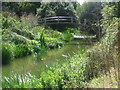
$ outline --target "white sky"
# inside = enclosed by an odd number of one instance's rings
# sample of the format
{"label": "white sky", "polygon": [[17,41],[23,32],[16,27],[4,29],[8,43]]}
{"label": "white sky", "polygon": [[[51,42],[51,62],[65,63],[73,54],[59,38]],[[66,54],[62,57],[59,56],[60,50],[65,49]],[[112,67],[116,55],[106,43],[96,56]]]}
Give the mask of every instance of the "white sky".
{"label": "white sky", "polygon": [[81,4],[83,4],[84,0],[75,0],[77,1]]}

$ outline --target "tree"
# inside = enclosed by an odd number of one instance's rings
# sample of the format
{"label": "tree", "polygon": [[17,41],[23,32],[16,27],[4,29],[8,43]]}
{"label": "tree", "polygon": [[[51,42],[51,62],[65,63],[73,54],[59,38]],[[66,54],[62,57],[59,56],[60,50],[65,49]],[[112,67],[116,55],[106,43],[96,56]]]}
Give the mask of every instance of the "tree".
{"label": "tree", "polygon": [[99,35],[101,33],[100,20],[102,17],[101,12],[102,6],[100,2],[89,2],[85,3],[81,5],[77,6],[80,11],[78,12],[80,23],[80,29],[85,32],[91,34],[95,35],[93,34]]}
{"label": "tree", "polygon": [[39,6],[41,7],[37,9],[37,16],[38,14],[41,18],[45,17],[56,16],[76,16],[75,7],[75,3],[73,7],[73,3],[69,2],[44,2]]}
{"label": "tree", "polygon": [[3,2],[2,7],[3,7],[3,11],[14,12],[19,16],[22,16],[23,13],[30,14],[28,13],[33,13],[35,16],[36,12],[36,7],[37,9],[40,5],[40,3],[38,2]]}
{"label": "tree", "polygon": [[[37,16],[39,16],[41,18],[47,17],[58,16],[71,16],[76,18],[77,17],[75,9],[76,7],[76,3],[66,2],[43,2],[42,4],[41,2],[40,8],[37,9]],[[62,24],[63,25],[60,24],[58,25],[49,25],[51,28],[56,29],[62,31],[67,27],[70,27],[74,25]]]}

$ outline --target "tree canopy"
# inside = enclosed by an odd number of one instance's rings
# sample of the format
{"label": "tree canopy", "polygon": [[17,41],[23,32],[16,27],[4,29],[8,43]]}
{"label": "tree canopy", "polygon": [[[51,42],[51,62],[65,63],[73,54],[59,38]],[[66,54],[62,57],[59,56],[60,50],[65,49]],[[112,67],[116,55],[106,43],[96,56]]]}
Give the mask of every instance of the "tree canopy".
{"label": "tree canopy", "polygon": [[25,12],[26,14],[33,13],[35,16],[36,12],[36,7],[37,9],[40,5],[40,3],[36,2],[3,2],[2,7],[3,5],[3,11],[14,12],[19,16],[22,16]]}
{"label": "tree canopy", "polygon": [[100,22],[101,17],[102,19],[101,11],[102,7],[101,3],[97,2],[89,2],[87,3],[82,4],[84,5],[79,5],[77,9],[78,9],[77,12],[78,10],[79,19],[81,26],[80,24],[80,29],[85,32],[92,34],[96,34],[98,31],[99,28],[100,30],[100,27],[95,25],[95,24],[99,24]]}
{"label": "tree canopy", "polygon": [[[37,10],[37,16],[39,16],[41,18],[47,17],[58,16],[71,16],[75,18],[75,20],[77,20],[77,16],[76,9],[77,4],[76,3],[68,2],[43,2],[43,4],[42,2],[40,6]],[[71,27],[72,26],[73,28],[74,25],[63,24],[61,25],[62,24],[56,25],[57,24],[53,25],[48,25],[54,29],[56,29],[62,31],[67,27]]]}

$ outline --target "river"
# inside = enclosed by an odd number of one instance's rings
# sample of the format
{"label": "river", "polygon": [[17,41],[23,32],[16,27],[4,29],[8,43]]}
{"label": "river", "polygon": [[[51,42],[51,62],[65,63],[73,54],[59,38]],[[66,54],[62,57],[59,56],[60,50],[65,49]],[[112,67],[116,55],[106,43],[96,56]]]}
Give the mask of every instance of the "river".
{"label": "river", "polygon": [[80,40],[73,40],[73,41],[66,43],[65,46],[64,46],[61,48],[54,49],[50,50],[48,50],[44,56],[43,56],[41,61],[37,61],[34,55],[26,56],[27,57],[18,58],[12,61],[10,64],[2,66],[2,74],[3,76],[7,76],[15,73],[20,74],[30,73],[33,74],[37,75],[38,73],[43,72],[41,71],[49,66],[51,66],[59,61],[63,62],[65,61],[67,56],[69,55],[73,55],[73,54],[78,52],[81,49],[87,47],[91,46],[90,45],[86,43],[81,43]]}

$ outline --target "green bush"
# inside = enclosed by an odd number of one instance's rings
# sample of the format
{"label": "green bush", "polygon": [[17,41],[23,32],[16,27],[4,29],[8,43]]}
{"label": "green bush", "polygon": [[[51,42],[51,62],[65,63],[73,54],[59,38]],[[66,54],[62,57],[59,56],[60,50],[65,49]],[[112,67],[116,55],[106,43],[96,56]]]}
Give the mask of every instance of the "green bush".
{"label": "green bush", "polygon": [[71,56],[68,60],[67,58],[67,62],[62,64],[57,64],[52,67],[51,66],[47,72],[46,71],[42,73],[41,78],[40,77],[42,87],[47,88],[85,88],[87,84],[85,80],[85,76],[84,73],[86,65],[86,62],[87,58],[83,55],[76,55],[72,57]]}
{"label": "green bush", "polygon": [[55,38],[63,40],[64,38],[63,34],[61,32],[50,29],[45,29],[44,33],[45,35],[45,37]]}
{"label": "green bush", "polygon": [[71,33],[80,33],[80,30],[73,28],[67,28],[67,31]]}
{"label": "green bush", "polygon": [[36,52],[40,51],[41,47],[40,46],[40,42],[35,40],[30,40],[30,44],[32,45],[34,53],[35,52]]}
{"label": "green bush", "polygon": [[47,47],[52,48],[57,48],[63,46],[64,42],[63,39],[64,41],[64,37],[62,33],[57,31],[51,30],[50,28],[50,30],[42,28],[44,27],[39,26],[40,27],[36,27],[32,29],[33,31],[32,32],[36,34],[35,40],[39,41],[41,44],[41,45],[45,45],[45,43]]}
{"label": "green bush", "polygon": [[52,49],[53,48],[61,48],[59,47],[63,46],[64,42],[56,38],[47,38],[46,36],[45,41],[48,47]]}
{"label": "green bush", "polygon": [[2,29],[7,29],[13,27],[17,27],[15,26],[20,25],[20,22],[19,21],[15,19],[15,16],[14,18],[9,16],[7,18],[3,16],[2,19]]}
{"label": "green bush", "polygon": [[15,57],[20,57],[28,55],[32,53],[33,51],[33,49],[31,45],[25,44],[19,44],[17,45],[16,46],[15,53]]}
{"label": "green bush", "polygon": [[67,32],[64,32],[64,39],[65,41],[69,41],[73,40],[73,36],[72,33],[69,32],[69,31],[65,31]]}
{"label": "green bush", "polygon": [[25,44],[29,44],[30,43],[30,39],[27,38],[21,35],[19,35],[16,33],[12,32],[11,36],[12,40],[12,42],[14,42],[16,44],[22,44],[20,43]]}
{"label": "green bush", "polygon": [[14,51],[15,45],[11,43],[5,42],[3,42],[2,45],[2,62],[3,64],[7,64],[11,62],[10,61],[14,58]]}

